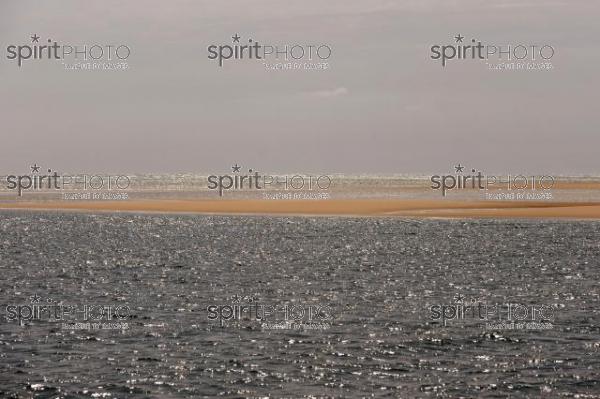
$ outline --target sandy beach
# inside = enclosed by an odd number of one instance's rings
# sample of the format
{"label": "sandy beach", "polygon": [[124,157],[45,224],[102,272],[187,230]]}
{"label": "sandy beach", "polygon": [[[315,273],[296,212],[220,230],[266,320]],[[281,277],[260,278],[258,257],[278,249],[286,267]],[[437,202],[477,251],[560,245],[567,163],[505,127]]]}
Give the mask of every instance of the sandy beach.
{"label": "sandy beach", "polygon": [[198,213],[203,214],[245,214],[290,215],[390,216],[460,218],[571,218],[575,219],[588,218],[600,218],[600,203],[564,202],[482,201],[409,200],[292,200],[280,201],[258,200],[134,200],[130,201],[83,201],[13,202],[0,204],[0,209],[46,210],[122,212]]}

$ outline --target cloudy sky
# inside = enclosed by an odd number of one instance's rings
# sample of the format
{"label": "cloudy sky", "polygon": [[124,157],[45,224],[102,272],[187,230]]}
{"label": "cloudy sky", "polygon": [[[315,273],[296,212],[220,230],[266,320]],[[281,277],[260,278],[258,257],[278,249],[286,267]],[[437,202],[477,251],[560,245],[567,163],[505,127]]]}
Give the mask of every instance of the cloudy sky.
{"label": "cloudy sky", "polygon": [[[218,2],[198,0],[107,0],[100,2],[20,0],[0,2],[0,102],[1,174],[25,171],[32,162],[64,172],[190,172],[221,171],[236,163],[263,171],[280,172],[299,171],[333,173],[428,173],[446,171],[457,162],[491,173],[600,174],[598,124],[600,45],[600,3],[595,0],[306,0],[299,2],[264,0]],[[222,68],[208,58],[207,46],[231,44],[234,33],[264,44],[328,44],[333,50],[327,71],[269,71],[258,61],[229,62]],[[450,61],[446,68],[430,58],[430,46],[452,44],[456,35],[494,45],[551,45],[555,50],[551,71],[492,71],[479,61]],[[8,58],[7,46],[30,45],[33,34],[65,45],[124,44],[131,48],[128,71],[68,71],[57,61],[27,60],[21,68]]]}

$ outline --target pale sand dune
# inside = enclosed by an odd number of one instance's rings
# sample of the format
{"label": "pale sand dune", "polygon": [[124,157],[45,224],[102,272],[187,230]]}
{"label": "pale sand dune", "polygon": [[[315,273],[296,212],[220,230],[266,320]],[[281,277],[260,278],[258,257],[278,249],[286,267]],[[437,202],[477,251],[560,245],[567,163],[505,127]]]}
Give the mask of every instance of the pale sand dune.
{"label": "pale sand dune", "polygon": [[318,215],[370,216],[400,216],[456,218],[470,217],[481,218],[600,218],[600,203],[588,203],[493,201],[398,200],[341,200],[301,201],[283,200],[279,201],[255,200],[134,200],[130,201],[77,201],[23,202],[1,203],[0,209],[75,210],[116,212],[120,211],[135,212],[155,212],[168,213],[172,212],[218,214],[253,214]]}

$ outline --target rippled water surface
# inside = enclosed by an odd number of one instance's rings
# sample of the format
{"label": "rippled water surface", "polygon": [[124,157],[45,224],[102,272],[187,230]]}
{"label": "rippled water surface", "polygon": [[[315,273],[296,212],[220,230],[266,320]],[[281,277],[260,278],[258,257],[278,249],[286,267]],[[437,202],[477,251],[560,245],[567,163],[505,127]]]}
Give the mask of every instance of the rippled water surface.
{"label": "rippled water surface", "polygon": [[[563,397],[600,398],[600,268],[600,222],[463,220],[459,221],[361,218],[317,218],[117,214],[90,214],[1,212],[0,221],[0,396],[25,398],[226,397]],[[432,317],[432,305],[452,306],[463,303],[513,303],[551,307],[554,316],[549,329],[488,329],[483,321],[469,317],[444,323]],[[256,319],[211,321],[206,307],[249,303],[279,306],[325,307],[331,312],[321,329],[300,328],[268,329]],[[14,320],[10,308],[72,305],[80,309],[90,305],[127,308],[126,329],[68,329],[61,321],[44,317]]]}

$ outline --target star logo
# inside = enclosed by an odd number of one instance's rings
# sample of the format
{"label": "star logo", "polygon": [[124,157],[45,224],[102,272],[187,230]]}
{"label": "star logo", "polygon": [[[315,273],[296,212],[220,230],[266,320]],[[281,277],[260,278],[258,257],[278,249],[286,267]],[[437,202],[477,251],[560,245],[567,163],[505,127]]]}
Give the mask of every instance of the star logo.
{"label": "star logo", "polygon": [[233,37],[232,35],[233,43],[237,43],[235,42],[239,43],[240,42],[240,38],[242,38],[236,33]]}
{"label": "star logo", "polygon": [[455,303],[462,303],[465,297],[463,296],[461,296],[463,295],[459,293],[455,295],[454,298]]}
{"label": "star logo", "polygon": [[457,173],[462,173],[464,169],[464,166],[460,165],[460,162],[456,167],[455,165],[455,169]]}
{"label": "star logo", "polygon": [[41,301],[41,297],[36,294],[38,293],[34,294],[35,295],[30,297],[30,301],[32,304],[35,303],[39,303]]}
{"label": "star logo", "polygon": [[32,42],[33,43],[38,43],[40,38],[37,34],[33,34],[35,35],[31,36]]}
{"label": "star logo", "polygon": [[234,173],[239,173],[240,171],[241,166],[238,166],[237,163],[233,166],[232,165],[232,169]]}
{"label": "star logo", "polygon": [[231,298],[233,302],[240,303],[241,301],[241,299],[237,294],[231,297]]}
{"label": "star logo", "polygon": [[40,169],[40,168],[41,167],[36,164],[32,165],[34,166],[30,166],[30,167],[32,171],[32,173],[39,173]]}
{"label": "star logo", "polygon": [[454,37],[457,44],[458,43],[462,43],[464,38],[465,37],[460,35],[462,34],[458,34],[458,35]]}

